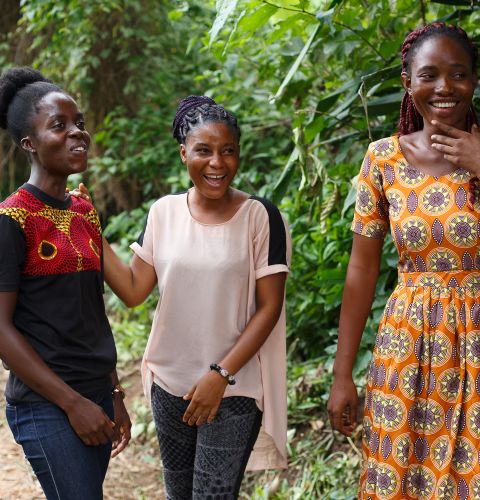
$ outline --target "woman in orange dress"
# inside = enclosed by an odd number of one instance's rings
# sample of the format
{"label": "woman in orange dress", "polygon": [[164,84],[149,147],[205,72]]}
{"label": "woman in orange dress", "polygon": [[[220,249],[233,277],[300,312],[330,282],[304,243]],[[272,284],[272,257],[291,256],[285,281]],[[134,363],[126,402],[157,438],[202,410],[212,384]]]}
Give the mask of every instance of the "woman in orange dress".
{"label": "woman in orange dress", "polygon": [[435,22],[409,33],[402,46],[402,81],[406,92],[402,102],[398,134],[370,144],[359,174],[356,209],[352,228],[355,234],[346,280],[340,320],[338,348],[334,368],[334,380],[328,405],[332,427],[349,436],[356,425],[357,393],[352,377],[352,368],[375,291],[383,240],[389,228],[398,251],[398,284],[387,303],[376,339],[371,366],[367,379],[363,440],[364,464],[360,477],[359,499],[427,499],[480,498],[480,246],[480,202],[477,177],[480,173],[480,136],[472,100],[477,81],[477,52],[464,31],[457,27]]}

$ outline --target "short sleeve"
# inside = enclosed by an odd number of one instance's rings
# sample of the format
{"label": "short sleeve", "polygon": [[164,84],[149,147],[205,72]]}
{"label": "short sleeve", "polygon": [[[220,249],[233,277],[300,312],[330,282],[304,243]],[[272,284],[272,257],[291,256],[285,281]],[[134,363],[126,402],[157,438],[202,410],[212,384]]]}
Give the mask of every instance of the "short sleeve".
{"label": "short sleeve", "polygon": [[383,239],[389,231],[388,205],[383,186],[383,177],[376,158],[370,147],[364,158],[360,172],[358,176],[356,200],[354,218],[350,229],[356,233],[365,236],[379,239]]}
{"label": "short sleeve", "polygon": [[16,291],[19,287],[22,269],[24,264],[26,253],[26,243],[23,231],[17,222],[5,215],[0,215],[0,291]]}
{"label": "short sleeve", "polygon": [[291,257],[291,241],[287,225],[276,206],[267,200],[256,197],[251,197],[262,204],[256,216],[255,231],[253,246],[255,275],[257,280],[258,279],[268,275],[283,272],[289,272]]}
{"label": "short sleeve", "polygon": [[150,209],[147,215],[144,227],[137,240],[137,241],[131,244],[130,247],[133,251],[139,257],[148,264],[152,266],[154,265],[153,256],[153,230],[154,228],[153,217],[154,219],[153,212],[154,205]]}

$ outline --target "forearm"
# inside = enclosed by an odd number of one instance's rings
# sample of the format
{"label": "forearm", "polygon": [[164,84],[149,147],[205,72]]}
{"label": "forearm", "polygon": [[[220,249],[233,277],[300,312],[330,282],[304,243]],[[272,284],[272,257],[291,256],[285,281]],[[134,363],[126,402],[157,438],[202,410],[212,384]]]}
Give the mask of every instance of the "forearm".
{"label": "forearm", "polygon": [[19,331],[12,325],[4,324],[0,326],[0,356],[14,373],[19,378],[32,390],[61,408],[66,412],[76,404],[81,395],[75,391],[51,370],[30,345]]}
{"label": "forearm", "polygon": [[334,376],[351,376],[355,359],[357,354],[367,319],[371,309],[378,275],[378,269],[373,269],[369,271],[349,266],[342,301],[339,325],[338,344],[337,352],[333,370]]}

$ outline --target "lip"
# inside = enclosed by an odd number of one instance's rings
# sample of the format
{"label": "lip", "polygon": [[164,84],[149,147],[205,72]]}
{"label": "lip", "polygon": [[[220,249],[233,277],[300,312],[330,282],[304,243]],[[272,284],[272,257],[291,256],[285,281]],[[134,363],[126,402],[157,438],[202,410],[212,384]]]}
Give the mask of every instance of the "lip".
{"label": "lip", "polygon": [[439,100],[430,101],[429,104],[436,109],[441,110],[448,109],[452,109],[456,107],[459,103],[459,101],[457,100],[441,99],[443,100],[437,99]]}
{"label": "lip", "polygon": [[225,174],[221,175],[217,174],[204,174],[203,177],[206,183],[211,186],[214,187],[220,187],[228,176]]}
{"label": "lip", "polygon": [[[88,146],[85,142],[81,142],[73,145],[70,147],[70,152],[76,154],[86,154],[88,151]],[[76,149],[79,148],[81,149]]]}

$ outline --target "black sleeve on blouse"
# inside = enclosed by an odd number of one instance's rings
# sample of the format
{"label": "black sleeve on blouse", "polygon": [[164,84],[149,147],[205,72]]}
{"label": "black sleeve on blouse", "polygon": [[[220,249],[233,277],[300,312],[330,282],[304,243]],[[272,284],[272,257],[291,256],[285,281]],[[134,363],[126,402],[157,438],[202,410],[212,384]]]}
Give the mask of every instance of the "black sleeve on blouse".
{"label": "black sleeve on blouse", "polygon": [[269,266],[279,264],[287,265],[286,230],[285,225],[279,210],[274,204],[267,199],[255,196],[251,196],[251,198],[261,203],[265,208],[267,212],[269,220],[269,241],[268,264]]}
{"label": "black sleeve on blouse", "polygon": [[24,233],[19,224],[8,216],[2,214],[0,217],[0,291],[17,291],[20,282],[21,272],[24,264],[26,251],[26,242]]}

